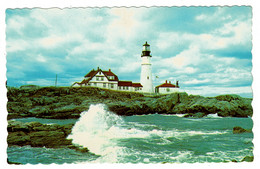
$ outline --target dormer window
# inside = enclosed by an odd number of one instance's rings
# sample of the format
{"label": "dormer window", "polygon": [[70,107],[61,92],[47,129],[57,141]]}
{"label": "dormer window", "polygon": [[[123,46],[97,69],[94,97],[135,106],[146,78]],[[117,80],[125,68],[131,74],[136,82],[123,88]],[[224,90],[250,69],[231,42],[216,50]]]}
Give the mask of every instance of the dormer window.
{"label": "dormer window", "polygon": [[109,76],[110,81],[111,80],[114,80],[115,79],[114,76]]}

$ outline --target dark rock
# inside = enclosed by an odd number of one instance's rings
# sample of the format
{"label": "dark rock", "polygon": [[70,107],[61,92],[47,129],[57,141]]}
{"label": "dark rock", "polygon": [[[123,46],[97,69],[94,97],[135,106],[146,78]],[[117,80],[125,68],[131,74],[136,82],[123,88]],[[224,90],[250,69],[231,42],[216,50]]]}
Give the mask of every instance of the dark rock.
{"label": "dark rock", "polygon": [[9,132],[8,135],[7,139],[8,145],[9,146],[16,145],[20,146],[29,145],[31,140],[30,141],[30,136],[25,133],[21,131],[16,131],[18,132]]}
{"label": "dark rock", "polygon": [[44,147],[42,146],[53,148],[62,147],[70,145],[72,145],[72,140],[66,138],[71,132],[73,125],[74,124],[60,125],[55,124],[51,125],[42,124],[38,122],[35,122],[25,123],[13,121],[9,121],[8,126],[8,136],[7,138],[8,146],[18,145],[19,146],[29,145],[33,147]]}
{"label": "dark rock", "polygon": [[229,102],[233,100],[240,100],[243,98],[239,96],[234,94],[230,94],[232,95],[221,95],[214,97],[218,100],[221,101],[228,101]]}
{"label": "dark rock", "polygon": [[81,146],[70,145],[69,147],[68,145],[68,148],[73,149],[80,152],[84,153],[89,152],[89,149]]}
{"label": "dark rock", "polygon": [[201,118],[207,115],[207,114],[200,112],[196,112],[198,113],[189,113],[184,115],[183,117],[188,118],[186,117],[200,118]]}
{"label": "dark rock", "polygon": [[25,132],[29,132],[30,130],[28,126],[28,125],[25,124],[21,122],[17,121],[10,121],[8,122],[7,131],[10,132],[16,132],[20,131]]}
{"label": "dark rock", "polygon": [[254,157],[252,156],[247,156],[243,158],[241,162],[253,162],[254,161]]}
{"label": "dark rock", "polygon": [[200,112],[196,113],[192,116],[196,118],[201,118],[205,116],[207,114]]}
{"label": "dark rock", "polygon": [[71,144],[71,140],[67,140],[63,132],[57,131],[38,131],[36,132],[32,132],[29,134],[31,142],[30,146],[31,145],[33,147],[44,147],[42,146],[54,148],[59,147],[66,145],[70,145]]}
{"label": "dark rock", "polygon": [[65,137],[67,137],[71,132],[74,124],[65,124],[67,125],[63,125],[62,131],[64,132]]}
{"label": "dark rock", "polygon": [[245,129],[241,127],[237,126],[233,128],[233,134],[238,134],[248,132],[253,132],[251,130]]}

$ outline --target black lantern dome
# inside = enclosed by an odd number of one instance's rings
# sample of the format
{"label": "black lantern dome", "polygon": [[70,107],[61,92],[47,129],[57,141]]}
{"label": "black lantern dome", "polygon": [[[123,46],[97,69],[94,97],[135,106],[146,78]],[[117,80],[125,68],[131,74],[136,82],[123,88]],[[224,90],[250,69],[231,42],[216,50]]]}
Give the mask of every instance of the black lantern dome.
{"label": "black lantern dome", "polygon": [[146,42],[143,46],[142,54],[141,57],[153,57],[149,54],[151,53],[150,48],[150,46],[147,42],[146,40]]}

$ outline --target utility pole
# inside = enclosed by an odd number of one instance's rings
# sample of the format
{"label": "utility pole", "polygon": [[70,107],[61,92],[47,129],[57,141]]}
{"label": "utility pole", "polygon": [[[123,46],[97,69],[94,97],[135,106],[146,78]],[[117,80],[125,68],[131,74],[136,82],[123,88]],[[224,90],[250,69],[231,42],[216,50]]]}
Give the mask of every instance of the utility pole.
{"label": "utility pole", "polygon": [[57,74],[56,74],[55,87],[57,86]]}

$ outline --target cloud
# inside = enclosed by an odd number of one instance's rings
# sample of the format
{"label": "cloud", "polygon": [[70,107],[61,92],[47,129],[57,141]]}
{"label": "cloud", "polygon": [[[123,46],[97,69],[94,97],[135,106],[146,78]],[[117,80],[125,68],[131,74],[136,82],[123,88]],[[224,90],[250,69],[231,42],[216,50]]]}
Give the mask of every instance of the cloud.
{"label": "cloud", "polygon": [[253,98],[252,97],[252,88],[250,86],[236,87],[226,87],[216,86],[213,88],[209,86],[201,86],[197,87],[189,87],[181,90],[191,94],[196,95],[211,96],[215,96],[225,94],[237,94],[242,96],[243,97]]}
{"label": "cloud", "polygon": [[190,48],[181,52],[181,53],[173,57],[172,59],[174,66],[180,69],[189,65],[196,65],[200,62],[201,62],[202,57],[199,51],[199,48],[196,46],[190,46]]}
{"label": "cloud", "polygon": [[63,37],[55,36],[56,35],[40,39],[39,41],[39,45],[44,48],[55,48],[55,47],[63,42],[64,42],[64,38]]}
{"label": "cloud", "polygon": [[[55,79],[55,75],[59,74],[59,84],[70,86],[74,80],[78,81],[87,73],[94,68],[99,67],[105,70],[111,69],[123,80],[139,80],[142,45],[147,41],[151,45],[152,55],[152,69],[154,76],[154,86],[166,80],[179,80],[182,89],[193,92],[200,92],[206,94],[202,89],[206,86],[213,91],[216,86],[222,93],[227,88],[231,88],[236,93],[238,88],[245,89],[250,86],[252,81],[251,72],[252,64],[251,60],[252,38],[251,32],[252,22],[251,7],[181,7],[123,8],[82,8],[60,9],[56,8],[46,9],[7,9],[6,14],[6,29],[7,73],[8,83],[15,86],[24,84],[33,83],[44,85],[51,84]],[[245,91],[250,93],[250,89]]]}
{"label": "cloud", "polygon": [[7,44],[6,45],[6,51],[8,52],[12,52],[23,51],[29,48],[30,46],[30,45],[27,41],[18,39],[19,40],[16,40],[12,39],[14,40],[9,40]]}
{"label": "cloud", "polygon": [[46,57],[43,56],[39,54],[37,57],[37,60],[40,62],[47,62],[47,61]]}
{"label": "cloud", "polygon": [[209,79],[197,80],[199,79],[191,79],[193,80],[185,81],[184,84],[200,84],[209,82]]}

